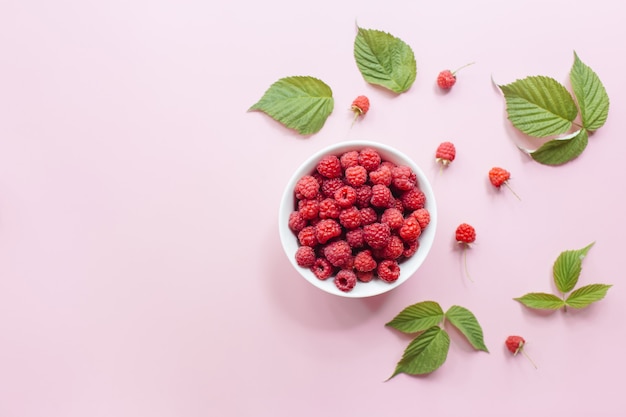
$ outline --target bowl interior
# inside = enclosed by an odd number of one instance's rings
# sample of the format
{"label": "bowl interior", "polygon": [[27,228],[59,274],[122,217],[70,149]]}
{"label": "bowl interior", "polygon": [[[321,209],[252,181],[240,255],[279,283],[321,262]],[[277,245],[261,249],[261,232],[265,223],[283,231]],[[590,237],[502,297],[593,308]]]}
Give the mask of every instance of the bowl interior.
{"label": "bowl interior", "polygon": [[[378,295],[389,291],[399,286],[411,277],[425,260],[433,244],[437,223],[437,209],[433,191],[430,182],[420,167],[403,153],[389,146],[380,143],[368,141],[350,141],[333,145],[319,151],[306,160],[293,175],[287,184],[281,200],[279,212],[279,231],[282,244],[287,256],[294,267],[305,279],[314,286],[328,293],[349,298],[360,298]],[[425,195],[426,199],[425,207],[430,212],[431,220],[419,238],[419,248],[413,256],[400,263],[400,277],[393,283],[387,283],[379,279],[375,279],[367,283],[359,282],[351,292],[342,292],[335,285],[332,277],[325,280],[318,279],[311,270],[299,266],[295,260],[295,254],[299,246],[298,238],[288,227],[289,214],[295,210],[295,198],[294,191],[297,181],[303,176],[313,172],[319,160],[325,155],[333,154],[338,156],[347,151],[362,149],[366,147],[371,147],[377,150],[383,159],[399,165],[409,166],[416,174],[419,187]]]}

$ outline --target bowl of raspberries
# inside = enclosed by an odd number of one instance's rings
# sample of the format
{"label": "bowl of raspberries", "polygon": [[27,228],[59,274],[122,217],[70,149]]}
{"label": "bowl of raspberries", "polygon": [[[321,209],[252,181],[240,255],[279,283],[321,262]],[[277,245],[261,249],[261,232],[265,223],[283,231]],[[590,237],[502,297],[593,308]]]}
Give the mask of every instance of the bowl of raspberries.
{"label": "bowl of raspberries", "polygon": [[401,285],[415,273],[426,258],[433,244],[437,220],[436,202],[431,186],[425,174],[407,155],[387,145],[370,141],[349,141],[332,145],[315,153],[300,166],[288,182],[281,201],[279,213],[279,231],[283,248],[294,267],[309,283],[322,290],[335,295],[352,298],[363,298],[385,293]]}

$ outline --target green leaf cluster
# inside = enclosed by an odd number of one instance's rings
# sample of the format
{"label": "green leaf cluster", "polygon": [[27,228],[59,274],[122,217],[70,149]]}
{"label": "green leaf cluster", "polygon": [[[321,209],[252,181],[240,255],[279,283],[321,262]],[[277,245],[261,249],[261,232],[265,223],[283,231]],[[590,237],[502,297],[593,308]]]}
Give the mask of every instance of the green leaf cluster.
{"label": "green leaf cluster", "polygon": [[[534,160],[545,165],[561,165],[574,159],[582,153],[588,144],[589,134],[603,126],[607,119],[609,108],[609,98],[605,89],[597,74],[588,66],[581,61],[574,51],[574,62],[569,74],[574,96],[564,86],[554,79],[546,76],[530,76],[499,87],[504,94],[508,118],[515,127],[527,135],[538,138],[543,138],[568,134],[548,141],[535,150],[527,151]],[[576,122],[580,115],[580,123]]]}
{"label": "green leaf cluster", "polygon": [[394,372],[389,379],[401,373],[412,375],[419,375],[431,373],[443,365],[447,357],[450,344],[450,337],[442,325],[447,321],[458,329],[475,349],[489,352],[484,342],[482,329],[473,313],[464,307],[453,305],[445,313],[437,302],[425,301],[408,306],[389,322],[385,325],[408,334],[417,334],[415,338],[411,341],[405,350],[401,359],[397,364]]}
{"label": "green leaf cluster", "polygon": [[604,298],[611,285],[601,284],[592,284],[584,286],[574,290],[582,271],[582,262],[594,243],[592,243],[582,249],[574,250],[566,250],[559,255],[553,265],[553,277],[555,285],[561,294],[561,297],[554,294],[538,292],[527,293],[521,297],[514,299],[527,307],[535,309],[550,310],[557,310],[562,308],[565,310],[569,307],[580,309]]}

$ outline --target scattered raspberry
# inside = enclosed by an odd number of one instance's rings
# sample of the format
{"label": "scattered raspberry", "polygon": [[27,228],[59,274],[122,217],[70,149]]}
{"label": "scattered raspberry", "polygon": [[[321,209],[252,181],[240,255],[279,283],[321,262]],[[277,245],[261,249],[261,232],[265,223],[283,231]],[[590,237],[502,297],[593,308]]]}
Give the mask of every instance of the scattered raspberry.
{"label": "scattered raspberry", "polygon": [[318,240],[316,236],[316,227],[312,226],[307,226],[302,229],[298,234],[298,238],[300,245],[314,247],[318,244]]}
{"label": "scattered raspberry", "polygon": [[465,272],[468,278],[473,282],[473,281],[469,274],[467,267],[467,258],[466,254],[467,250],[470,246],[470,244],[474,242],[476,238],[476,233],[474,227],[465,223],[461,223],[457,228],[455,234],[457,243],[462,244],[463,246],[463,260],[464,264]]}
{"label": "scattered raspberry", "polygon": [[396,259],[403,255],[404,251],[404,244],[402,239],[396,235],[392,235],[386,247],[382,249],[381,257],[384,259]]}
{"label": "scattered raspberry", "polygon": [[414,255],[416,252],[419,246],[419,241],[417,240],[413,240],[415,241],[404,241],[404,251],[402,255],[403,257],[408,258]]}
{"label": "scattered raspberry", "polygon": [[361,224],[361,217],[359,209],[354,206],[350,207],[342,210],[339,217],[340,224],[347,229],[353,229],[359,227]]}
{"label": "scattered raspberry", "polygon": [[377,271],[378,276],[383,280],[389,283],[395,282],[398,278],[400,274],[400,268],[398,263],[394,260],[383,260],[378,264]]}
{"label": "scattered raspberry", "polygon": [[382,249],[387,245],[391,235],[389,225],[382,223],[375,223],[367,225],[363,226],[364,235],[364,239],[367,244],[374,249]]}
{"label": "scattered raspberry", "polygon": [[351,247],[356,249],[364,247],[365,243],[362,228],[355,228],[357,229],[350,230],[346,232],[346,240]]}
{"label": "scattered raspberry", "polygon": [[300,232],[303,228],[307,226],[307,222],[298,211],[295,211],[290,214],[288,224],[289,228],[295,233],[296,233]]}
{"label": "scattered raspberry", "polygon": [[354,266],[355,270],[359,272],[366,272],[373,271],[377,267],[377,263],[375,259],[374,259],[370,250],[364,250],[360,252],[355,256]]}
{"label": "scattered raspberry", "polygon": [[445,167],[447,166],[455,159],[456,153],[455,145],[452,143],[447,141],[441,143],[438,147],[436,151],[436,162],[441,164]]}
{"label": "scattered raspberry", "polygon": [[341,164],[338,157],[333,155],[326,155],[321,159],[316,168],[318,173],[327,178],[336,178],[342,176],[342,171]]}
{"label": "scattered raspberry", "polygon": [[386,186],[390,186],[392,181],[392,175],[391,168],[385,165],[381,165],[377,170],[370,172],[369,177],[371,184],[381,184]]}
{"label": "scattered raspberry", "polygon": [[403,240],[408,242],[416,240],[421,234],[421,228],[417,219],[414,217],[409,216],[405,220],[403,224],[400,228],[398,233]]}
{"label": "scattered raspberry", "polygon": [[304,175],[296,184],[295,189],[296,197],[299,199],[305,198],[306,199],[314,199],[318,194],[320,187],[320,185],[316,178],[311,175]]}
{"label": "scattered raspberry", "polygon": [[369,172],[376,170],[380,166],[381,162],[381,157],[379,153],[375,150],[371,148],[366,148],[361,150],[359,154],[359,164],[365,168]]}
{"label": "scattered raspberry", "polygon": [[330,277],[333,273],[333,268],[330,262],[326,259],[321,257],[316,259],[314,266],[311,269],[315,276],[320,280],[324,280]]}
{"label": "scattered raspberry", "polygon": [[331,243],[324,247],[324,251],[323,252],[325,257],[332,265],[337,267],[341,266],[351,257],[352,253],[351,248],[347,242],[343,240],[339,240]]}
{"label": "scattered raspberry", "polygon": [[396,189],[404,191],[410,190],[416,186],[415,179],[415,175],[412,171],[410,167],[404,166],[397,166],[392,169],[392,184]]}
{"label": "scattered raspberry", "polygon": [[447,90],[451,88],[455,85],[456,81],[456,73],[461,69],[473,64],[474,63],[469,63],[459,68],[454,71],[444,70],[440,72],[437,78],[437,85],[442,89]]}
{"label": "scattered raspberry", "polygon": [[374,277],[374,272],[372,271],[364,272],[360,271],[356,271],[356,275],[358,280],[365,283],[372,281]]}
{"label": "scattered raspberry", "polygon": [[522,336],[510,336],[506,338],[505,344],[508,350],[515,356],[520,352],[530,361],[533,366],[537,369],[537,367],[533,360],[528,356],[524,350],[525,340]]}
{"label": "scattered raspberry", "polygon": [[404,218],[402,213],[398,209],[394,207],[395,208],[389,208],[385,210],[381,216],[381,223],[385,223],[389,225],[390,229],[394,230],[400,228],[404,222]]}
{"label": "scattered raspberry", "polygon": [[337,273],[334,282],[338,289],[344,292],[348,292],[352,290],[356,286],[357,280],[356,274],[350,270],[342,270]]}
{"label": "scattered raspberry", "polygon": [[333,198],[336,191],[344,185],[342,178],[333,178],[331,179],[327,179],[323,181],[321,188],[322,194],[326,197]]}
{"label": "scattered raspberry", "polygon": [[424,194],[419,188],[415,187],[401,194],[401,200],[403,205],[406,210],[416,210],[424,207],[426,199]]}
{"label": "scattered raspberry", "polygon": [[502,168],[498,167],[495,167],[490,170],[488,175],[490,181],[492,185],[499,189],[503,184],[520,200],[520,198],[513,190],[509,185],[508,182],[510,178],[510,172]]}
{"label": "scattered raspberry", "polygon": [[368,111],[370,107],[370,103],[368,97],[361,95],[356,98],[352,103],[351,108],[356,114],[357,112],[357,116],[361,115],[365,115]]}
{"label": "scattered raspberry", "polygon": [[340,224],[336,221],[332,219],[323,219],[314,228],[315,232],[314,233],[316,238],[319,243],[324,244],[329,240],[333,238],[341,235],[342,231]]}
{"label": "scattered raspberry", "polygon": [[318,217],[319,209],[319,202],[316,200],[300,200],[298,203],[298,210],[304,220],[310,220],[314,219]]}
{"label": "scattered raspberry", "polygon": [[340,207],[344,208],[352,206],[356,202],[357,194],[356,190],[352,187],[345,185],[336,190],[334,196],[334,200],[338,203]]}
{"label": "scattered raspberry", "polygon": [[425,208],[420,208],[411,213],[411,216],[417,219],[420,226],[422,230],[426,228],[429,225],[430,221],[430,215],[429,211]]}
{"label": "scattered raspberry", "polygon": [[344,170],[350,167],[357,166],[359,163],[359,152],[357,151],[349,151],[347,152],[346,152],[340,156],[340,161],[341,165]]}
{"label": "scattered raspberry", "polygon": [[372,196],[370,201],[371,205],[380,208],[384,208],[388,207],[391,196],[392,198],[391,190],[387,187],[381,184],[377,184],[372,187]]}
{"label": "scattered raspberry", "polygon": [[361,225],[365,226],[374,223],[378,221],[378,216],[376,212],[373,208],[369,207],[367,207],[360,210],[361,220]]}
{"label": "scattered raspberry", "polygon": [[320,219],[325,219],[330,218],[335,219],[339,218],[341,212],[341,208],[335,200],[331,198],[326,198],[319,203],[319,212],[318,214]]}
{"label": "scattered raspberry", "polygon": [[359,208],[364,208],[370,206],[370,202],[372,194],[372,190],[371,186],[366,184],[356,189],[357,193],[357,199],[355,203]]}
{"label": "scattered raspberry", "polygon": [[316,258],[316,254],[314,249],[309,246],[300,246],[296,252],[295,257],[296,261],[299,266],[309,268],[315,265]]}
{"label": "scattered raspberry", "polygon": [[353,187],[359,187],[365,184],[368,179],[368,175],[367,171],[363,166],[357,165],[358,166],[349,167],[345,169],[345,183]]}

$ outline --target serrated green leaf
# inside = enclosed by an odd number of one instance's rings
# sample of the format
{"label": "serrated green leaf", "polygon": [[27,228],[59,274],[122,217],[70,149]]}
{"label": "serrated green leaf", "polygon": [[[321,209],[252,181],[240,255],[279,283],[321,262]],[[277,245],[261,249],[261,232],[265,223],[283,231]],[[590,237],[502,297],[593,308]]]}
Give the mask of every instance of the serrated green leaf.
{"label": "serrated green leaf", "polygon": [[414,53],[410,46],[400,39],[383,31],[359,28],[354,43],[354,55],[357,66],[366,82],[384,87],[396,93],[402,93],[409,90],[415,80],[417,71]]}
{"label": "serrated green leaf", "polygon": [[591,304],[604,298],[611,285],[599,284],[593,284],[581,287],[571,293],[565,302],[569,306],[575,308],[584,308]]}
{"label": "serrated green leaf", "polygon": [[545,293],[528,293],[521,297],[514,299],[527,307],[535,309],[552,310],[556,310],[561,308],[565,306],[564,301],[560,298],[553,294]]}
{"label": "serrated green leaf", "polygon": [[430,301],[426,301],[411,305],[402,310],[396,317],[385,325],[406,333],[414,333],[425,330],[440,323],[443,318],[443,311],[438,303]]}
{"label": "serrated green leaf", "polygon": [[562,134],[569,130],[578,113],[576,105],[571,95],[564,86],[552,78],[543,76],[530,76],[506,85],[499,86],[503,93],[506,101],[508,117],[514,126],[526,134],[536,137],[544,137]]}
{"label": "serrated green leaf", "polygon": [[334,101],[330,87],[322,81],[316,78],[305,76],[294,76],[280,79],[271,85],[260,100],[249,109],[249,111],[259,110],[267,114],[274,119],[287,127],[295,130],[304,135],[316,133],[321,129],[334,107]]}
{"label": "serrated green leaf", "polygon": [[489,352],[484,342],[482,329],[473,313],[464,307],[454,305],[449,308],[445,315],[448,321],[458,329],[467,339],[475,349],[487,352]]}
{"label": "serrated green leaf", "polygon": [[547,165],[560,165],[570,161],[581,155],[588,143],[588,133],[584,128],[572,134],[562,138],[551,140],[545,143],[537,150],[529,152],[530,156],[537,162]]}
{"label": "serrated green leaf", "polygon": [[410,375],[419,375],[431,373],[440,367],[446,360],[450,344],[450,338],[446,331],[438,326],[433,326],[418,336],[408,345],[403,354],[402,358],[398,363],[394,372],[389,379],[390,379],[402,372]]}
{"label": "serrated green leaf", "polygon": [[609,98],[605,88],[596,73],[579,59],[578,55],[574,51],[574,63],[570,73],[570,79],[574,93],[577,99],[581,114],[583,126],[590,131],[596,130],[603,126],[607,119],[609,108]]}
{"label": "serrated green leaf", "polygon": [[557,258],[553,265],[553,274],[555,285],[560,292],[564,294],[570,292],[576,285],[582,269],[582,261],[595,242],[592,243],[581,249],[563,251]]}

